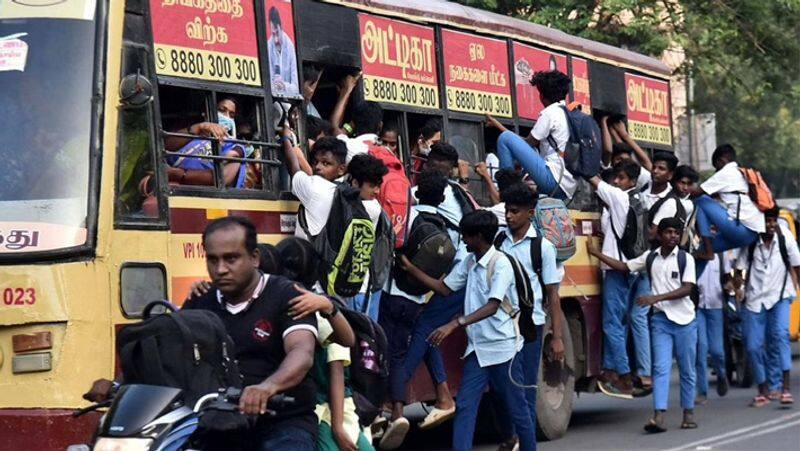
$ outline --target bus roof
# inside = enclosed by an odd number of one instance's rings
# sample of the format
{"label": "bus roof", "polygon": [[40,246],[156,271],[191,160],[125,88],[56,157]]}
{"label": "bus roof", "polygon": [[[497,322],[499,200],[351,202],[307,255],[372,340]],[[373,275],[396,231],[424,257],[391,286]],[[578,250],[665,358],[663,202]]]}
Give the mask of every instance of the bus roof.
{"label": "bus roof", "polygon": [[384,15],[397,17],[413,21],[443,24],[493,35],[504,36],[515,40],[544,46],[596,61],[627,68],[663,78],[669,78],[672,70],[660,60],[631,51],[579,37],[546,26],[443,0],[321,0],[325,2],[346,5],[358,9]]}

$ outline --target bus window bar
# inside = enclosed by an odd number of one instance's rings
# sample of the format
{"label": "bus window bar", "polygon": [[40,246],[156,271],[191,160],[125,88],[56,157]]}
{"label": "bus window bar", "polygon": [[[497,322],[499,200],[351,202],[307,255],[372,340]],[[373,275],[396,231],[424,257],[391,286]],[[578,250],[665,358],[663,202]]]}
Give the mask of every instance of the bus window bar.
{"label": "bus window bar", "polygon": [[[281,145],[277,143],[272,143],[260,141],[252,141],[235,139],[226,137],[222,142],[229,143],[244,144],[248,145],[280,149]],[[185,133],[161,131],[162,135],[166,136],[177,137],[210,141],[217,143],[220,143],[219,139],[212,137],[196,135]]]}
{"label": "bus window bar", "polygon": [[164,155],[169,156],[173,156],[185,158],[200,159],[205,159],[217,161],[247,163],[259,163],[271,166],[279,167],[284,165],[279,160],[269,159],[261,159],[225,156],[213,155],[189,155],[178,152],[168,151],[163,151]]}

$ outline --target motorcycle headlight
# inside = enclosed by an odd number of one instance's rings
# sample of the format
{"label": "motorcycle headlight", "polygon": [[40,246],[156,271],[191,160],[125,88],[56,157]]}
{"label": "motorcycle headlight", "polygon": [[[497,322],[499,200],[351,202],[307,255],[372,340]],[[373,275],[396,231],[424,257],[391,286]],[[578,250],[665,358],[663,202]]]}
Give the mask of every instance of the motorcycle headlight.
{"label": "motorcycle headlight", "polygon": [[147,451],[154,440],[151,439],[139,438],[100,438],[94,446],[93,451]]}

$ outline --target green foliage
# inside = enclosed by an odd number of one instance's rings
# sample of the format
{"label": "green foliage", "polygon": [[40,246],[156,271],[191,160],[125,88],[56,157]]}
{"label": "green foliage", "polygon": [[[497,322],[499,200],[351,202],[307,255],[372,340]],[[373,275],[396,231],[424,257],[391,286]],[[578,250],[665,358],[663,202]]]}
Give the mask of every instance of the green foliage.
{"label": "green foliage", "polygon": [[696,112],[716,112],[718,142],[731,142],[740,152],[744,164],[755,166],[764,172],[780,196],[800,196],[800,68],[800,0],[457,0],[457,2],[528,20],[576,35],[658,57],[674,43],[684,49],[687,60],[678,72],[693,74],[696,83],[694,108]]}

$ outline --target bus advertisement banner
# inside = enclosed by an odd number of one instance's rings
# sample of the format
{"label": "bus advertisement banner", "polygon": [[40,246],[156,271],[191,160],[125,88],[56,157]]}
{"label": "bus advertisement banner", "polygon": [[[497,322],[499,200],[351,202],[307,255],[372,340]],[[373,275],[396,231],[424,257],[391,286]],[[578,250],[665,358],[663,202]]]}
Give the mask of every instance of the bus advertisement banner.
{"label": "bus advertisement banner", "polygon": [[155,55],[156,73],[162,75],[256,86],[261,86],[255,18],[253,2],[240,0],[213,0],[201,2],[190,0],[150,0],[151,17]]}
{"label": "bus advertisement banner", "polygon": [[537,89],[529,81],[535,72],[544,71],[558,70],[565,74],[568,72],[566,56],[514,42],[513,47],[517,114],[522,118],[536,120],[544,107],[539,98]]}
{"label": "bus advertisement banner", "polygon": [[296,49],[295,28],[293,16],[292,0],[266,0],[265,4],[267,27],[267,48],[272,96],[301,99],[298,71]]}
{"label": "bus advertisement banner", "polygon": [[625,79],[628,121],[628,126],[632,138],[639,141],[668,146],[672,146],[671,118],[669,84],[667,82],[647,77],[625,73]]}
{"label": "bus advertisement banner", "polygon": [[588,114],[591,114],[591,104],[590,85],[588,65],[587,60],[576,57],[571,57],[571,71],[573,94],[573,101],[578,102],[582,105],[582,111]]}
{"label": "bus advertisement banner", "polygon": [[512,118],[511,89],[508,62],[508,52],[506,42],[448,30],[442,30],[442,40],[446,93],[448,110],[479,114],[489,114],[499,117]]}
{"label": "bus advertisement banner", "polygon": [[414,107],[440,109],[434,30],[429,27],[420,26],[361,13],[359,17],[361,54],[364,95],[366,100],[404,105]]}

